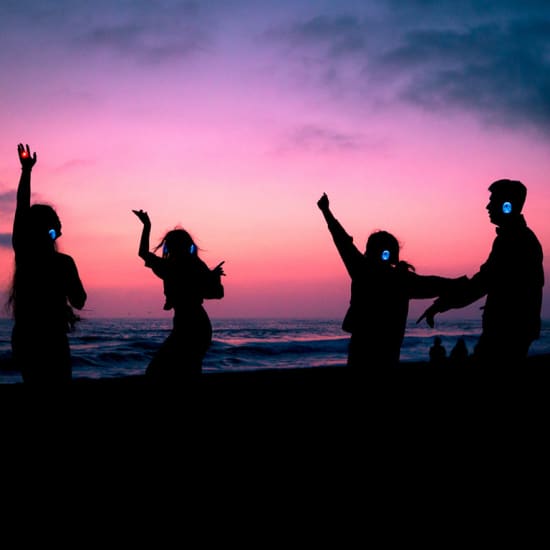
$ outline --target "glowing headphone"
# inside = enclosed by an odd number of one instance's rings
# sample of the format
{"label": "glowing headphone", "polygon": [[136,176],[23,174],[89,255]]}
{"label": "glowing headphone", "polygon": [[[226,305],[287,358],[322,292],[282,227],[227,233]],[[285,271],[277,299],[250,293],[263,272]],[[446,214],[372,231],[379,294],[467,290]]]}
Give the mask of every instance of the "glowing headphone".
{"label": "glowing headphone", "polygon": [[[197,249],[196,245],[193,243],[192,243],[189,250],[191,255],[195,254]],[[164,243],[163,248],[163,254],[168,254],[168,248],[166,243]],[[53,231],[52,229],[51,231]]]}
{"label": "glowing headphone", "polygon": [[381,259],[384,261],[388,261],[390,257],[390,251],[386,249],[382,251],[381,255]]}
{"label": "glowing headphone", "polygon": [[510,214],[512,211],[512,206],[511,202],[507,201],[504,201],[502,205],[502,210],[503,214]]}
{"label": "glowing headphone", "polygon": [[49,230],[48,233],[52,240],[55,240],[58,236],[56,230],[52,228],[52,229]]}

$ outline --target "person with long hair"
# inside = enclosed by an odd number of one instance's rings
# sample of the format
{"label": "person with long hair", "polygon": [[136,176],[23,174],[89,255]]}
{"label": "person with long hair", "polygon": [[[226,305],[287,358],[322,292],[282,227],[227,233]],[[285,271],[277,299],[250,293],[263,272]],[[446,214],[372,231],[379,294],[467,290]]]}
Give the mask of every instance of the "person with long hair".
{"label": "person with long hair", "polygon": [[72,378],[71,354],[68,335],[79,318],[72,309],[82,310],[87,298],[74,258],[57,250],[57,242],[62,233],[62,224],[54,208],[46,204],[31,204],[31,174],[37,160],[36,152],[32,153],[28,145],[18,144],[17,150],[21,166],[21,174],[17,190],[16,207],[13,225],[12,241],[15,257],[15,268],[8,302],[14,321],[12,332],[12,355],[15,366],[21,372],[24,383],[43,384],[56,384],[70,382]]}
{"label": "person with long hair", "polygon": [[[222,267],[223,261],[211,270],[198,255],[198,248],[190,234],[186,230],[179,228],[168,231],[154,249],[150,252],[150,241],[151,223],[148,213],[142,210],[131,210],[143,224],[138,253],[145,262],[145,266],[163,281],[163,287],[165,298],[164,311],[174,310],[172,331],[155,354],[146,369],[146,376],[153,380],[162,382],[177,381],[195,382],[202,372],[202,362],[212,342],[212,325],[203,304],[205,299],[220,299],[224,297],[224,288],[221,282],[221,276],[225,275]],[[155,253],[161,249],[161,256]]]}
{"label": "person with long hair", "polygon": [[389,232],[380,230],[372,232],[367,240],[365,252],[361,252],[330,209],[328,196],[324,193],[317,203],[325,219],[337,249],[351,278],[351,293],[350,304],[342,324],[342,329],[351,334],[350,338],[347,363],[355,372],[372,373],[388,367],[396,366],[399,362],[401,348],[405,332],[410,300],[437,297],[457,284],[461,284],[464,278],[453,279],[444,277],[419,275],[415,273],[414,267],[399,258],[400,247],[398,240]]}

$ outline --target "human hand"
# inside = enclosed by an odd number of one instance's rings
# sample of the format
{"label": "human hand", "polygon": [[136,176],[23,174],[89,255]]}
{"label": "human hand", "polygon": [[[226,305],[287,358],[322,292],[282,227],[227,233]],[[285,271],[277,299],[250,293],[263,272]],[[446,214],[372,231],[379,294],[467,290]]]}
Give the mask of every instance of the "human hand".
{"label": "human hand", "polygon": [[225,262],[226,261],[222,261],[212,270],[216,275],[221,276],[225,276],[225,272],[224,272],[222,267]]}
{"label": "human hand", "polygon": [[132,210],[132,211],[140,220],[143,224],[145,226],[151,226],[151,223],[147,212],[140,209],[141,210]]}
{"label": "human hand", "polygon": [[31,155],[30,149],[28,144],[24,148],[23,144],[19,143],[17,147],[18,151],[19,160],[23,169],[31,170],[35,163],[37,159],[36,152]]}
{"label": "human hand", "polygon": [[418,324],[425,318],[428,325],[432,328],[434,328],[434,317],[437,312],[438,314],[438,311],[435,303],[434,303],[425,310],[421,316],[417,319],[416,324]]}
{"label": "human hand", "polygon": [[317,204],[320,209],[320,210],[325,211],[323,210],[328,210],[329,206],[329,201],[328,196],[324,192],[322,196],[318,201]]}

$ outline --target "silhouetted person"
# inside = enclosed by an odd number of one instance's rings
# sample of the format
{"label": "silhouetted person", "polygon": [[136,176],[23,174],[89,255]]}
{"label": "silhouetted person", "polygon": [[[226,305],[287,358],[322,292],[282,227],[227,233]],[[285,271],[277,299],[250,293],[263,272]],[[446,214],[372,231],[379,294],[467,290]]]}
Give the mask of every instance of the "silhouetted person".
{"label": "silhouetted person", "polygon": [[[145,262],[145,266],[151,269],[156,276],[162,279],[165,298],[164,310],[174,310],[172,331],[155,355],[146,369],[146,375],[155,381],[166,382],[177,380],[195,381],[200,375],[204,356],[212,343],[212,328],[210,320],[203,306],[204,299],[221,299],[224,295],[224,289],[220,278],[224,274],[221,263],[211,270],[199,256],[197,247],[189,233],[183,229],[173,229],[166,234],[152,253],[149,249],[151,224],[148,214],[142,210],[132,210],[143,224],[138,254]],[[161,257],[154,254],[159,249],[163,249]]]}
{"label": "silhouetted person", "polygon": [[12,335],[12,350],[14,365],[20,370],[24,382],[36,384],[56,384],[70,382],[72,377],[71,355],[68,334],[78,319],[72,308],[83,309],[87,297],[72,256],[57,251],[57,241],[61,234],[61,221],[52,206],[41,204],[30,204],[31,192],[31,173],[37,159],[36,153],[31,154],[29,147],[18,144],[18,154],[22,170],[17,191],[17,200],[13,226],[12,243],[15,255],[15,268],[9,300],[14,320]]}
{"label": "silhouetted person", "polygon": [[469,354],[464,338],[459,337],[456,342],[450,353],[449,358],[451,364],[457,366],[461,366],[465,365],[468,359]]}
{"label": "silhouetted person", "polygon": [[544,279],[542,247],[521,213],[526,197],[527,189],[520,181],[503,179],[494,182],[489,186],[490,196],[487,208],[491,222],[497,226],[495,239],[489,256],[478,272],[462,286],[439,298],[424,312],[419,321],[425,317],[428,323],[433,327],[435,314],[454,308],[465,307],[486,295],[482,318],[482,332],[473,352],[474,363],[486,367],[503,368],[522,364],[527,356],[531,343],[540,336],[542,296]]}
{"label": "silhouetted person", "polygon": [[447,356],[446,350],[442,343],[441,339],[438,335],[434,338],[434,342],[429,351],[429,360],[431,364],[435,364],[439,365],[444,364]]}
{"label": "silhouetted person", "polygon": [[325,219],[337,249],[351,278],[351,294],[350,305],[342,324],[342,330],[351,333],[347,364],[357,372],[373,372],[377,369],[398,364],[405,331],[410,299],[436,297],[456,284],[457,280],[434,276],[422,276],[415,273],[411,265],[399,259],[399,244],[396,238],[386,231],[376,231],[369,236],[364,254],[360,252],[342,226],[330,211],[328,195],[324,194],[317,203]]}

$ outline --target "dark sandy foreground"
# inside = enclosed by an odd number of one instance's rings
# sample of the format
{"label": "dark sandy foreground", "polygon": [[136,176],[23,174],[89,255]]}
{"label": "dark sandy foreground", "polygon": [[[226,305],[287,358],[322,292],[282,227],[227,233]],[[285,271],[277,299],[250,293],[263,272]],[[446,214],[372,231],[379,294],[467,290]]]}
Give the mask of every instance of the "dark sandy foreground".
{"label": "dark sandy foreground", "polygon": [[[202,388],[211,388],[222,389],[276,387],[280,389],[285,388],[325,387],[332,388],[349,386],[353,387],[358,383],[370,382],[384,384],[394,383],[398,385],[415,385],[427,383],[463,383],[478,380],[492,381],[505,380],[541,381],[547,378],[550,382],[550,354],[529,357],[525,366],[518,368],[508,365],[493,365],[483,370],[470,365],[455,366],[450,364],[435,365],[425,362],[402,362],[394,371],[375,374],[366,374],[359,379],[342,366],[324,367],[273,369],[216,373],[204,373],[198,385]],[[113,388],[148,387],[152,386],[151,381],[143,375],[135,375],[118,378],[84,379],[86,378],[73,379],[73,385],[80,387]]]}
{"label": "dark sandy foreground", "polygon": [[363,469],[373,459],[393,462],[398,470],[420,455],[429,464],[444,464],[460,455],[460,467],[475,464],[486,451],[498,448],[499,458],[520,451],[524,453],[536,442],[545,442],[550,420],[550,358],[550,354],[530,358],[523,369],[506,369],[502,364],[484,372],[469,367],[433,366],[427,363],[403,363],[391,373],[355,377],[344,366],[204,374],[196,385],[180,384],[154,385],[143,375],[118,378],[74,379],[69,388],[34,388],[21,384],[6,384],[0,387],[0,415],[6,427],[31,441],[43,440],[44,449],[51,448],[52,435],[60,432],[63,445],[77,441],[87,449],[101,448],[114,468],[112,452],[132,449],[132,458],[143,468],[149,468],[146,458],[153,450],[162,470],[164,461],[173,456],[183,463],[190,457],[216,461],[214,468],[222,468],[234,455],[248,464],[258,460],[258,451],[278,454],[284,464],[300,464],[299,452],[308,452],[314,462],[337,452],[340,461],[339,472],[344,473],[342,462],[360,459]]}

